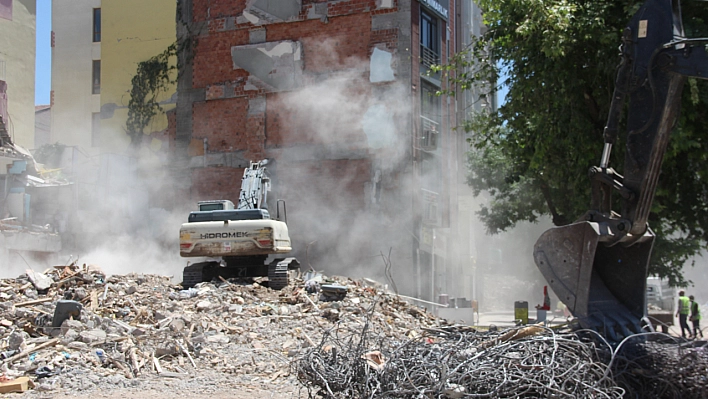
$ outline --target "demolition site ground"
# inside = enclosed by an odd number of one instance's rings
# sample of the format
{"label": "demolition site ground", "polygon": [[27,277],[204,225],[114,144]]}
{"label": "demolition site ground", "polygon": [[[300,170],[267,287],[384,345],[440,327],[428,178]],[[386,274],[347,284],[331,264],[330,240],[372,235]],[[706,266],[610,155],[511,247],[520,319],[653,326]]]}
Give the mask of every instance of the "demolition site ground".
{"label": "demolition site ground", "polygon": [[[606,343],[597,333],[570,331],[572,323],[553,326],[523,325],[505,328],[475,327],[436,317],[423,308],[411,304],[369,280],[360,280],[309,273],[310,281],[294,276],[287,287],[278,291],[268,288],[265,278],[248,282],[221,279],[184,289],[165,276],[136,274],[107,276],[97,267],[71,264],[0,281],[0,363],[3,372],[0,392],[6,397],[29,398],[215,398],[339,398],[362,397],[387,398],[458,398],[479,395],[494,398],[529,397],[680,398],[705,398],[708,391],[708,348],[705,341],[689,341],[658,333],[630,337],[618,345]],[[344,298],[330,298],[318,290],[325,284],[347,288]]]}

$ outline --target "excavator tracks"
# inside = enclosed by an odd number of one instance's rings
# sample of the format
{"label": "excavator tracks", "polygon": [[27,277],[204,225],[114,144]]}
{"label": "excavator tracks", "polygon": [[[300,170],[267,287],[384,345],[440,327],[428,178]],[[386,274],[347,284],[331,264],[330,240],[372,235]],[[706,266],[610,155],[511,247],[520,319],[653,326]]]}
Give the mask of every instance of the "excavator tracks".
{"label": "excavator tracks", "polygon": [[188,266],[183,269],[183,279],[182,284],[183,288],[189,288],[195,286],[195,285],[204,281],[210,281],[212,277],[212,271],[214,267],[219,267],[219,263],[211,261],[213,262],[201,262]]}
{"label": "excavator tracks", "polygon": [[294,258],[287,258],[283,259],[277,259],[268,265],[268,272],[269,288],[276,290],[280,290],[288,286],[289,280],[288,270],[294,268],[299,268],[299,262]]}
{"label": "excavator tracks", "polygon": [[268,283],[269,287],[275,290],[280,290],[288,286],[289,282],[289,278],[288,269],[299,269],[299,262],[294,258],[281,258],[275,260],[269,264],[253,265],[252,263],[248,265],[240,265],[232,260],[228,261],[226,267],[222,267],[218,262],[213,261],[196,263],[183,269],[183,279],[182,284],[183,288],[190,288],[202,282],[212,281],[213,278],[221,277],[225,279],[236,278],[268,277]]}

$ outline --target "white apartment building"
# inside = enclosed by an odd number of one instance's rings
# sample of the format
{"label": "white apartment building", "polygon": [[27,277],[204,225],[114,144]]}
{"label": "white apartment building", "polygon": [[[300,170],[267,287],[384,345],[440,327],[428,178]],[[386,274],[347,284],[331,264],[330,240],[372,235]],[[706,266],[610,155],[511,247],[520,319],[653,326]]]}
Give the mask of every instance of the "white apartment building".
{"label": "white apartment building", "polygon": [[75,146],[87,152],[98,145],[95,139],[100,121],[100,77],[101,43],[101,0],[52,0],[52,102],[51,143],[57,142],[69,146]]}
{"label": "white apartment building", "polygon": [[36,33],[36,0],[0,0],[0,80],[6,84],[0,84],[0,113],[5,121],[5,126],[13,142],[23,147],[30,149],[34,147],[35,87]]}

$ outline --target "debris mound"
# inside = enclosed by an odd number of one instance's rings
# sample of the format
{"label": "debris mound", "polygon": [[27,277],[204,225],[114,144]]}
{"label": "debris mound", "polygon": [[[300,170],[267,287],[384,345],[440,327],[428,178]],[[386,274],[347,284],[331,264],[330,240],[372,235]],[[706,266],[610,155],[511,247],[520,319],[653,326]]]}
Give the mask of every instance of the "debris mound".
{"label": "debris mound", "polygon": [[708,391],[708,348],[705,341],[688,341],[659,333],[634,335],[617,345],[608,345],[597,333],[564,330],[533,325],[500,330],[451,324],[367,279],[359,280],[310,273],[288,279],[292,283],[280,290],[269,289],[264,278],[249,281],[217,279],[186,289],[167,276],[136,274],[106,276],[98,267],[72,264],[39,271],[30,270],[15,279],[0,279],[0,392],[25,391],[22,397],[33,398],[65,392],[75,395],[90,395],[104,391],[179,393],[184,397],[219,396],[225,392],[265,392],[277,399],[306,397],[337,398],[451,398],[474,397],[497,398],[559,398],[582,397],[609,398],[705,398]]}

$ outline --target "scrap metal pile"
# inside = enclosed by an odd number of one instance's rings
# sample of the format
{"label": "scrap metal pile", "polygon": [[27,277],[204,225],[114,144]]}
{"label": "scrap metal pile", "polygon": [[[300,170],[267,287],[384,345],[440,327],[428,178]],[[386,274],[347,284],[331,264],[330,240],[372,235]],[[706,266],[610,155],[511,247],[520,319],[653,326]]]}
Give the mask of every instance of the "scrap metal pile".
{"label": "scrap metal pile", "polygon": [[637,335],[615,347],[608,345],[594,333],[558,333],[542,326],[526,326],[497,331],[480,331],[466,326],[446,326],[423,329],[424,335],[404,341],[393,341],[381,336],[368,326],[363,331],[335,328],[327,333],[318,347],[312,348],[294,365],[300,381],[308,387],[311,397],[338,398],[541,398],[708,398],[708,346],[703,343],[681,344],[662,334]]}
{"label": "scrap metal pile", "polygon": [[609,398],[630,397],[703,398],[708,390],[708,351],[697,343],[640,339],[617,346],[603,345],[600,339],[534,326],[527,326],[492,332],[447,323],[368,280],[357,281],[346,278],[327,278],[315,274],[321,281],[313,285],[312,275],[293,279],[291,285],[279,291],[268,289],[264,280],[245,282],[234,280],[203,283],[186,290],[166,276],[137,274],[106,276],[96,267],[72,264],[42,271],[30,271],[16,278],[0,280],[0,392],[25,391],[22,397],[37,397],[58,392],[91,393],[97,390],[131,389],[141,392],[156,390],[200,395],[231,390],[235,392],[273,392],[282,397],[372,397],[377,398],[490,397],[586,397]]}

